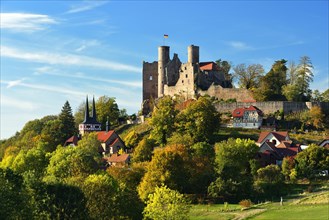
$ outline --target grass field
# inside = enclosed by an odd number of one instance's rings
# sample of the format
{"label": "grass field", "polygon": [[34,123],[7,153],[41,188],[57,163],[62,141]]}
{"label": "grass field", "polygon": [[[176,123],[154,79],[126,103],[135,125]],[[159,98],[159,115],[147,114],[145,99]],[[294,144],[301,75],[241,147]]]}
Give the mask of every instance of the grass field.
{"label": "grass field", "polygon": [[278,219],[293,220],[329,220],[329,192],[326,188],[326,191],[300,195],[284,202],[282,206],[277,202],[270,202],[257,205],[245,210],[241,210],[241,206],[236,204],[229,204],[226,208],[223,204],[209,205],[193,205],[190,214],[190,220],[241,220],[245,219],[252,220],[274,220]]}

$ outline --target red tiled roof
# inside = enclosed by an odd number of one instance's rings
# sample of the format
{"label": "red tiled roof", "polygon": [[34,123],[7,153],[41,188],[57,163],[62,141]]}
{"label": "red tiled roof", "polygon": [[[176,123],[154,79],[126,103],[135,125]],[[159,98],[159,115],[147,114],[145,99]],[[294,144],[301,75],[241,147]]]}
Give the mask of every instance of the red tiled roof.
{"label": "red tiled roof", "polygon": [[101,131],[97,133],[97,139],[102,142],[106,142],[113,134],[115,131],[113,130],[111,130],[107,132],[105,131]]}
{"label": "red tiled roof", "polygon": [[201,70],[206,71],[204,70],[209,71],[214,70],[219,71],[219,68],[217,64],[213,62],[200,62],[199,66]]}
{"label": "red tiled roof", "polygon": [[107,159],[108,162],[115,163],[126,162],[129,158],[129,154],[125,154],[117,155],[119,154],[114,154],[112,155],[108,158]]}
{"label": "red tiled roof", "polygon": [[257,111],[258,114],[262,116],[263,114],[263,112],[259,109],[257,107],[250,105],[252,106],[250,106],[247,108],[238,108],[233,111],[232,116],[236,118],[241,117],[243,117],[245,111]]}
{"label": "red tiled roof", "polygon": [[290,148],[292,144],[292,141],[283,141],[276,147],[279,148]]}
{"label": "red tiled roof", "polygon": [[288,136],[288,132],[287,131],[281,132],[277,132],[271,131],[273,132],[264,131],[260,133],[259,138],[257,142],[257,143],[261,143],[271,132],[275,138],[278,139],[279,143],[280,142],[284,141],[286,136]]}

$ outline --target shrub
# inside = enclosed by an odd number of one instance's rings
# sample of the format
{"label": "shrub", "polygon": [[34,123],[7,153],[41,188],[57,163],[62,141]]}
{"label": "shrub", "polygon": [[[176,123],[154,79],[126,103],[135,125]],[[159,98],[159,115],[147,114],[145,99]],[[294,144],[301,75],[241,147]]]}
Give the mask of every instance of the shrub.
{"label": "shrub", "polygon": [[243,208],[248,208],[254,204],[250,201],[252,200],[246,199],[242,200],[239,202],[240,207],[241,205],[242,207]]}

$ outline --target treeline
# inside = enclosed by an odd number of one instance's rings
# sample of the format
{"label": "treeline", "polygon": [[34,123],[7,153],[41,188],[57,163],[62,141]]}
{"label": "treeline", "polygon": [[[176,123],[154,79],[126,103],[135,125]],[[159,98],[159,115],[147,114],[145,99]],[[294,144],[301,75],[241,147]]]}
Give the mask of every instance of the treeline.
{"label": "treeline", "polygon": [[[146,123],[129,132],[124,139],[128,146],[133,150],[131,163],[127,166],[117,167],[113,166],[106,169],[100,169],[104,164],[102,156],[98,152],[99,142],[95,133],[85,135],[76,147],[49,147],[49,144],[35,137],[26,142],[11,142],[15,145],[6,148],[0,166],[0,219],[140,219],[144,218],[159,219],[168,219],[174,216],[180,219],[187,219],[189,202],[236,202],[247,199],[255,201],[281,196],[287,193],[287,184],[302,178],[316,179],[320,171],[329,169],[329,149],[319,147],[314,145],[302,152],[295,158],[284,158],[282,168],[275,165],[261,167],[257,159],[258,147],[254,141],[243,139],[230,139],[223,141],[218,141],[220,118],[209,97],[201,97],[195,101],[183,102],[178,98],[164,97],[156,103],[152,116]],[[42,130],[48,126],[43,125],[38,129]]]}
{"label": "treeline", "polygon": [[[328,89],[322,93],[317,90],[312,91],[310,88],[310,84],[313,80],[314,75],[313,70],[314,69],[311,60],[308,56],[302,56],[298,64],[292,61],[287,65],[287,60],[283,59],[275,61],[269,72],[265,74],[265,70],[261,64],[253,64],[247,65],[243,63],[233,66],[227,61],[216,60],[216,62],[225,75],[226,79],[231,80],[236,80],[240,88],[244,88],[253,92],[254,98],[258,101],[320,101],[329,102],[329,89]],[[230,73],[231,67],[233,71]]]}

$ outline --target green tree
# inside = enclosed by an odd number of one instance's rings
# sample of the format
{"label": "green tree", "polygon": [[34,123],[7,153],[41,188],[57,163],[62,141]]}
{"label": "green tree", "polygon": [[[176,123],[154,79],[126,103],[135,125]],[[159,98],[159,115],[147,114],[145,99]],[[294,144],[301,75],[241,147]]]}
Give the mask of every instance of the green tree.
{"label": "green tree", "polygon": [[284,187],[283,188],[284,183],[284,179],[283,175],[279,166],[275,165],[268,165],[267,167],[261,168],[257,171],[256,182],[255,180],[254,186],[257,192],[266,195],[274,195],[278,196],[283,191]]}
{"label": "green tree", "polygon": [[189,219],[188,214],[190,209],[189,202],[184,196],[177,191],[171,189],[164,185],[163,186],[155,188],[155,192],[149,196],[147,203],[146,201],[146,206],[143,213],[145,219],[149,219],[160,220],[165,219],[180,220]]}
{"label": "green tree", "polygon": [[282,87],[282,93],[286,98],[289,101],[298,101],[300,97],[299,88],[297,84],[287,84]]}
{"label": "green tree", "polygon": [[295,171],[295,159],[292,157],[286,157],[283,159],[282,166],[282,174],[285,176],[286,180],[289,180],[293,182],[295,181],[295,176],[293,174]]}
{"label": "green tree", "polygon": [[47,157],[46,156],[46,152],[41,148],[43,147],[36,147],[38,148],[33,148],[29,150],[21,150],[14,160],[12,165],[11,168],[15,171],[22,174],[29,171],[34,172],[34,175],[39,178],[42,178],[49,161]]}
{"label": "green tree", "polygon": [[135,131],[133,130],[131,131],[125,136],[124,141],[127,148],[135,148],[137,146],[140,139],[140,135]]}
{"label": "green tree", "polygon": [[232,81],[233,75],[229,73],[232,65],[231,64],[230,62],[224,60],[218,59],[220,60],[216,60],[215,62],[218,66],[221,72],[223,72],[226,80],[231,81]]}
{"label": "green tree", "polygon": [[120,216],[120,210],[117,204],[119,192],[119,186],[117,182],[108,174],[104,172],[105,173],[94,174],[87,177],[84,182],[82,187],[84,194],[86,198],[86,205],[89,215],[93,219],[116,219],[115,217]]}
{"label": "green tree", "polygon": [[153,150],[156,145],[154,140],[147,137],[144,137],[139,143],[135,149],[134,148],[133,157],[133,162],[138,162],[151,161],[152,156],[153,154]]}
{"label": "green tree", "polygon": [[186,158],[189,158],[185,148],[183,146],[176,145],[172,146],[168,146],[163,149],[159,149],[155,151],[151,161],[147,167],[147,171],[142,179],[138,188],[138,193],[140,197],[143,201],[147,201],[148,195],[154,192],[156,187],[164,184],[173,189],[183,192],[189,187],[186,181],[189,177],[188,170],[184,169],[185,165]]}
{"label": "green tree", "polygon": [[177,117],[178,119],[177,125],[179,132],[188,134],[192,137],[195,142],[209,141],[212,139],[213,133],[218,130],[220,124],[220,120],[219,113],[217,112],[210,99],[206,97],[200,97],[197,101],[193,102],[184,110],[179,113]]}
{"label": "green tree", "polygon": [[313,70],[313,66],[311,61],[309,57],[308,56],[304,56],[300,58],[300,62],[298,66],[297,73],[298,76],[297,83],[299,86],[300,96],[302,97],[302,101],[309,101],[310,99],[310,93],[309,86],[312,81],[313,81],[313,77],[314,75],[312,71]]}
{"label": "green tree", "polygon": [[286,60],[282,59],[277,61],[273,64],[271,69],[265,76],[261,77],[260,82],[260,86],[259,88],[255,90],[255,98],[259,101],[272,101],[285,100],[285,96],[282,93],[282,87],[287,84],[287,73]]}
{"label": "green tree", "polygon": [[31,219],[32,217],[31,205],[29,201],[29,197],[27,193],[24,185],[22,176],[18,174],[7,168],[5,169],[0,168],[0,215],[1,219]]}
{"label": "green tree", "polygon": [[164,96],[157,104],[154,108],[152,113],[152,117],[150,122],[151,128],[152,126],[151,134],[151,138],[157,141],[159,144],[164,145],[167,143],[167,140],[175,130],[174,127],[175,119],[177,114],[177,110],[175,110],[175,101],[169,96]]}
{"label": "green tree", "polygon": [[329,89],[328,89],[322,93],[323,101],[325,102],[329,102]]}
{"label": "green tree", "polygon": [[317,89],[313,91],[311,101],[320,102],[324,101],[323,100],[323,97],[321,93],[320,94],[319,89],[318,91]]}
{"label": "green tree", "polygon": [[319,172],[325,170],[329,170],[329,149],[317,146],[318,145],[311,144],[310,146],[301,152],[297,154],[296,158],[296,169],[298,177],[304,178],[308,178],[309,180],[313,180]]}
{"label": "green tree", "polygon": [[239,64],[233,68],[234,72],[234,76],[237,77],[240,88],[253,89],[258,87],[260,78],[264,72],[263,66],[259,64],[255,64],[249,65],[247,68],[245,64]]}
{"label": "green tree", "polygon": [[99,97],[95,105],[96,105],[97,117],[98,121],[102,124],[102,129],[104,130],[106,129],[106,125],[107,117],[109,118],[109,121],[111,125],[117,125],[120,112],[117,104],[115,98],[109,97],[104,95],[104,96]]}
{"label": "green tree", "polygon": [[61,123],[61,131],[60,131],[63,135],[61,140],[61,144],[65,144],[64,143],[68,138],[77,133],[77,127],[75,127],[75,121],[73,116],[71,107],[68,101],[67,100],[62,108],[61,112],[58,117],[58,118]]}
{"label": "green tree", "polygon": [[215,162],[215,168],[217,175],[217,179],[213,182],[212,182],[208,188],[208,192],[210,196],[215,197],[233,198],[238,199],[249,198],[252,188],[253,178],[251,174],[251,164],[257,153],[259,149],[258,148],[254,141],[242,139],[231,139],[231,138],[226,141],[223,141],[219,143],[216,143],[215,148],[216,155]]}

